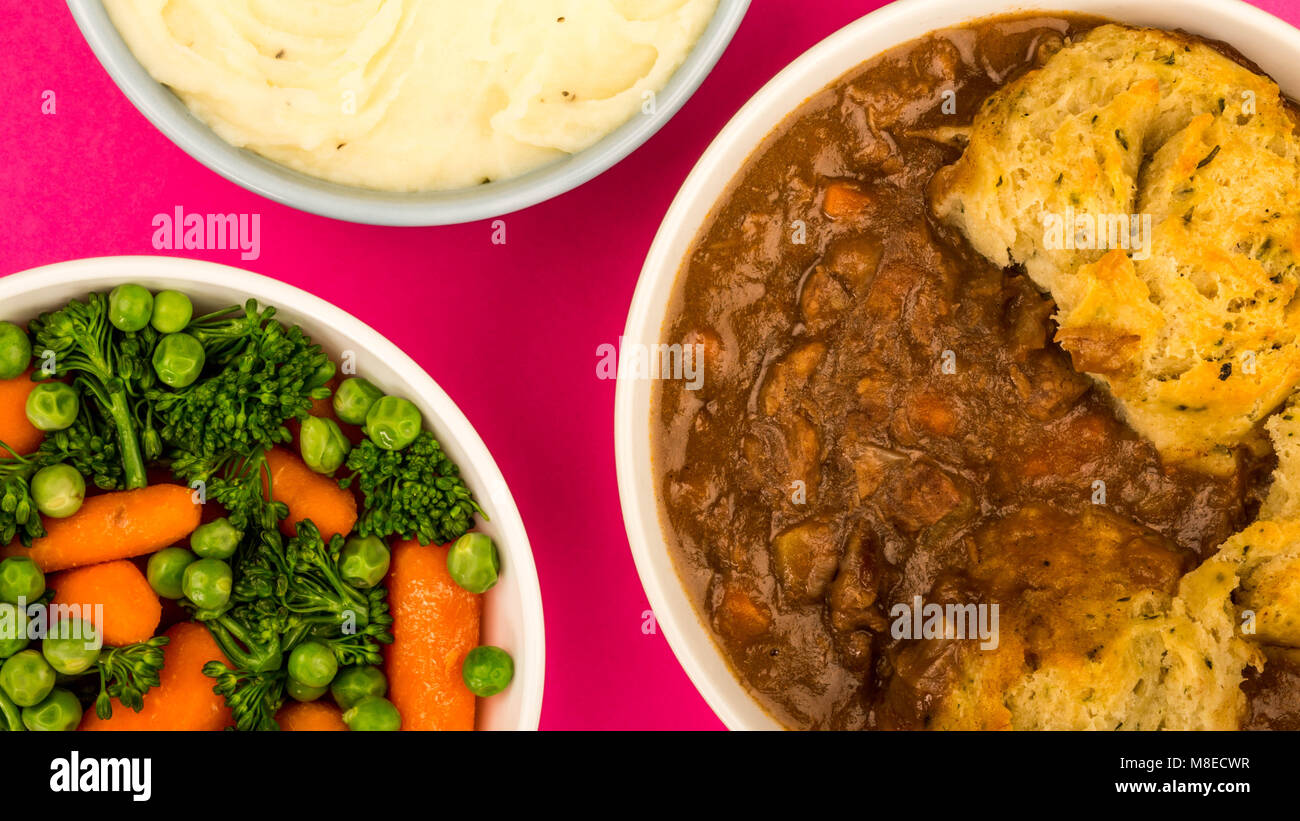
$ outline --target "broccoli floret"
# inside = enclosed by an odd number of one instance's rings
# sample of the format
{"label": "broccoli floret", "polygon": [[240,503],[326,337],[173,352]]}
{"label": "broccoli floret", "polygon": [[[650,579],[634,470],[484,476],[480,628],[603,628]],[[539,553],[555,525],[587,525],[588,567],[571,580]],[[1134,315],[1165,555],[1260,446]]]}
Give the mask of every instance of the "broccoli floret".
{"label": "broccoli floret", "polygon": [[275,308],[258,309],[257,302],[250,300],[241,315],[233,308],[195,320],[186,330],[203,344],[209,369],[216,372],[188,387],[176,390],[159,385],[146,394],[161,425],[164,444],[176,453],[177,462],[187,473],[200,472],[237,457],[248,458],[292,439],[285,422],[306,417],[314,400],[330,396],[321,374],[329,371],[329,357],[296,326],[288,328],[274,318]]}
{"label": "broccoli floret", "polygon": [[473,517],[484,513],[459,475],[459,468],[443,451],[437,439],[425,430],[411,445],[399,451],[384,450],[367,439],[352,450],[346,464],[352,474],[339,481],[341,487],[348,488],[355,482],[364,494],[364,509],[356,525],[357,533],[387,538],[395,535],[403,539],[418,539],[421,544],[451,542],[473,528]]}

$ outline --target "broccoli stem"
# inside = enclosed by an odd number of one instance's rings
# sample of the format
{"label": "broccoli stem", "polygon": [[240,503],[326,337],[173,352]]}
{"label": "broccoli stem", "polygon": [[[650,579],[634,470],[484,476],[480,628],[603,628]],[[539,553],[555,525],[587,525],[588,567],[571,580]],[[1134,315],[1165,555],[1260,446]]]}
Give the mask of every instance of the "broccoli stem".
{"label": "broccoli stem", "polygon": [[256,674],[279,670],[283,660],[283,650],[278,636],[272,639],[264,646],[257,643],[251,632],[238,621],[225,615],[204,622],[212,635],[227,657],[236,667]]}
{"label": "broccoli stem", "polygon": [[108,394],[109,404],[107,410],[118,432],[118,442],[125,473],[125,489],[144,488],[147,484],[147,475],[137,432],[128,407],[125,391],[120,390]]}
{"label": "broccoli stem", "polygon": [[[117,378],[108,356],[97,338],[83,327],[75,326],[71,334],[83,359],[80,368],[86,375],[78,379],[96,398],[118,432],[119,450],[124,469],[124,484],[126,489],[137,489],[147,486],[147,474],[138,436],[125,389]],[[109,384],[116,385],[115,389],[109,390]]]}

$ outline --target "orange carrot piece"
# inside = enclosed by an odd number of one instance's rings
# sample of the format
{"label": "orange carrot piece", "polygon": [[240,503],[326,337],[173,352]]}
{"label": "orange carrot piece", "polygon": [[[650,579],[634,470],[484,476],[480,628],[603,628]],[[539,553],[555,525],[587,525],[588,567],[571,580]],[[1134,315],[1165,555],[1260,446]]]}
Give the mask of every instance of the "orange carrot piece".
{"label": "orange carrot piece", "polygon": [[315,524],[327,541],[335,535],[348,536],[357,522],[357,505],[355,497],[348,491],[340,488],[335,479],[314,472],[298,457],[281,448],[274,448],[267,452],[267,461],[271,472],[272,494],[275,500],[283,502],[289,507],[289,515],[281,524],[282,531],[289,536],[295,535],[298,522],[309,519]]}
{"label": "orange carrot piece", "polygon": [[333,400],[332,395],[337,387],[337,379],[332,379],[325,385],[331,390],[331,396],[323,398],[313,398],[309,414],[314,417],[334,419],[337,421],[333,409]]}
{"label": "orange carrot piece", "polygon": [[462,681],[462,666],[467,653],[480,643],[481,597],[456,585],[446,569],[448,547],[424,546],[414,541],[398,543],[394,548],[388,581],[394,641],[385,650],[389,697],[401,713],[403,730],[474,730],[476,705],[475,697]]}
{"label": "orange carrot piece", "polygon": [[288,702],[277,712],[276,719],[282,731],[344,731],[348,729],[342,718],[342,714],[338,707],[328,702],[315,701],[306,703]]}
{"label": "orange carrot piece", "polygon": [[[133,562],[124,559],[67,571],[51,577],[49,585],[55,592],[54,604],[59,605],[77,605],[84,619],[96,624],[105,645],[121,646],[147,640],[153,636],[160,623],[162,611],[161,601],[143,574]],[[102,606],[102,618],[96,618],[96,605]]]}
{"label": "orange carrot piece", "polygon": [[8,458],[14,455],[8,448],[17,450],[17,455],[24,455],[34,452],[40,445],[45,435],[30,423],[26,414],[26,404],[28,396],[37,384],[31,380],[32,369],[18,376],[7,380],[0,380],[0,441],[10,447],[0,446],[0,458]]}
{"label": "orange carrot piece", "polygon": [[194,502],[192,491],[184,486],[161,484],[140,489],[110,493],[87,498],[78,512],[65,519],[45,519],[46,536],[35,540],[30,550],[14,543],[0,552],[5,556],[29,556],[44,572],[56,571],[152,553],[187,537],[200,524],[201,506]]}
{"label": "orange carrot piece", "polygon": [[213,692],[214,680],[202,674],[202,667],[209,661],[227,661],[206,627],[192,622],[182,622],[165,631],[170,640],[164,649],[165,661],[160,676],[160,685],[145,692],[142,712],[136,713],[113,699],[113,711],[110,720],[99,719],[93,709],[87,710],[80,726],[81,730],[170,730],[209,731],[220,730],[233,724],[233,719],[223,697]]}
{"label": "orange carrot piece", "polygon": [[834,182],[827,187],[823,205],[823,209],[826,215],[834,219],[841,219],[855,216],[866,210],[872,200],[868,194],[855,185],[842,182]]}
{"label": "orange carrot piece", "polygon": [[[332,394],[337,388],[337,378],[333,378],[325,385],[331,390],[331,396],[324,398],[313,398],[308,412],[308,416],[338,420],[334,417]],[[295,418],[287,421],[286,426],[291,431],[295,445],[299,436],[301,425],[300,421]]]}

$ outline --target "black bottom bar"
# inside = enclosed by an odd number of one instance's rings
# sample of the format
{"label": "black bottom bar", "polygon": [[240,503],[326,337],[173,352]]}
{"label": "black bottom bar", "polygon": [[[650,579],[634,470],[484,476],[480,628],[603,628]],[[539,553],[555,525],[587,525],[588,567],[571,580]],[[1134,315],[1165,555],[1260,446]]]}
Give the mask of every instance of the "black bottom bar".
{"label": "black bottom bar", "polygon": [[53,809],[75,804],[168,808],[209,804],[215,812],[239,795],[266,809],[282,799],[290,807],[372,805],[380,814],[401,801],[424,801],[431,810],[480,801],[553,805],[614,790],[640,809],[659,803],[670,809],[698,808],[699,795],[730,809],[780,802],[857,801],[868,818],[881,800],[921,801],[928,812],[940,807],[1012,806],[1042,798],[1054,806],[1085,806],[1100,799],[1124,802],[1194,799],[1205,802],[1242,802],[1263,797],[1276,801],[1294,789],[1296,736],[1287,734],[718,734],[556,733],[532,734],[257,734],[21,734],[4,734],[6,799]]}

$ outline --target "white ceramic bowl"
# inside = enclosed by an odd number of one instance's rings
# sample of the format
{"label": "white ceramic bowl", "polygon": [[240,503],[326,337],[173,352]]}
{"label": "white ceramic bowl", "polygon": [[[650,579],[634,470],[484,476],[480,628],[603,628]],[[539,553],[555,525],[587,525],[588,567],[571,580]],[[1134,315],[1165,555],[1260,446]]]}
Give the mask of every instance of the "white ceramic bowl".
{"label": "white ceramic bowl", "polygon": [[[649,252],[635,292],[622,342],[625,346],[657,344],[680,266],[702,223],[754,149],[789,114],[812,95],[874,55],[930,32],[985,16],[1031,10],[1068,11],[1098,15],[1131,24],[1183,30],[1228,42],[1254,61],[1292,95],[1300,95],[1300,30],[1239,0],[1178,0],[1174,2],[1135,2],[1131,0],[1045,0],[1023,4],[1001,0],[901,0],[861,18],[814,46],[767,83],[732,119],[706,151],[684,183],[666,215]],[[615,418],[617,473],[625,524],[638,571],[660,627],[692,681],[721,720],[732,729],[778,729],[781,725],[758,705],[735,676],[682,585],[666,546],[651,468],[651,382],[619,378],[617,388]]]}
{"label": "white ceramic bowl", "polygon": [[484,598],[483,642],[509,650],[516,664],[516,678],[504,693],[479,702],[478,728],[488,730],[534,730],[538,727],[543,691],[545,655],[544,625],[540,590],[528,538],[510,491],[487,448],[460,410],[415,361],[370,327],[344,311],[308,293],[268,277],[209,262],[163,257],[106,257],[59,263],[0,278],[0,320],[25,321],[93,291],[106,291],[123,282],[135,282],[155,290],[170,288],[186,292],[201,312],[244,302],[250,298],[277,308],[279,319],[299,326],[331,355],[354,351],[359,372],[383,390],[409,398],[419,407],[428,425],[451,458],[460,466],[463,478],[490,520],[479,519],[479,529],[492,537],[502,553],[502,579]]}
{"label": "white ceramic bowl", "polygon": [[725,50],[747,9],[751,0],[721,0],[715,15],[687,58],[656,97],[655,114],[637,115],[587,149],[522,175],[471,188],[425,193],[385,192],[337,184],[306,175],[229,144],[191,114],[182,101],[148,74],[122,39],[100,0],[68,0],[69,8],[91,48],[114,81],[141,113],[188,155],[225,178],[253,192],[304,211],[351,222],[385,225],[420,226],[462,223],[510,213],[569,191],[612,167],[654,135],[694,93]]}

